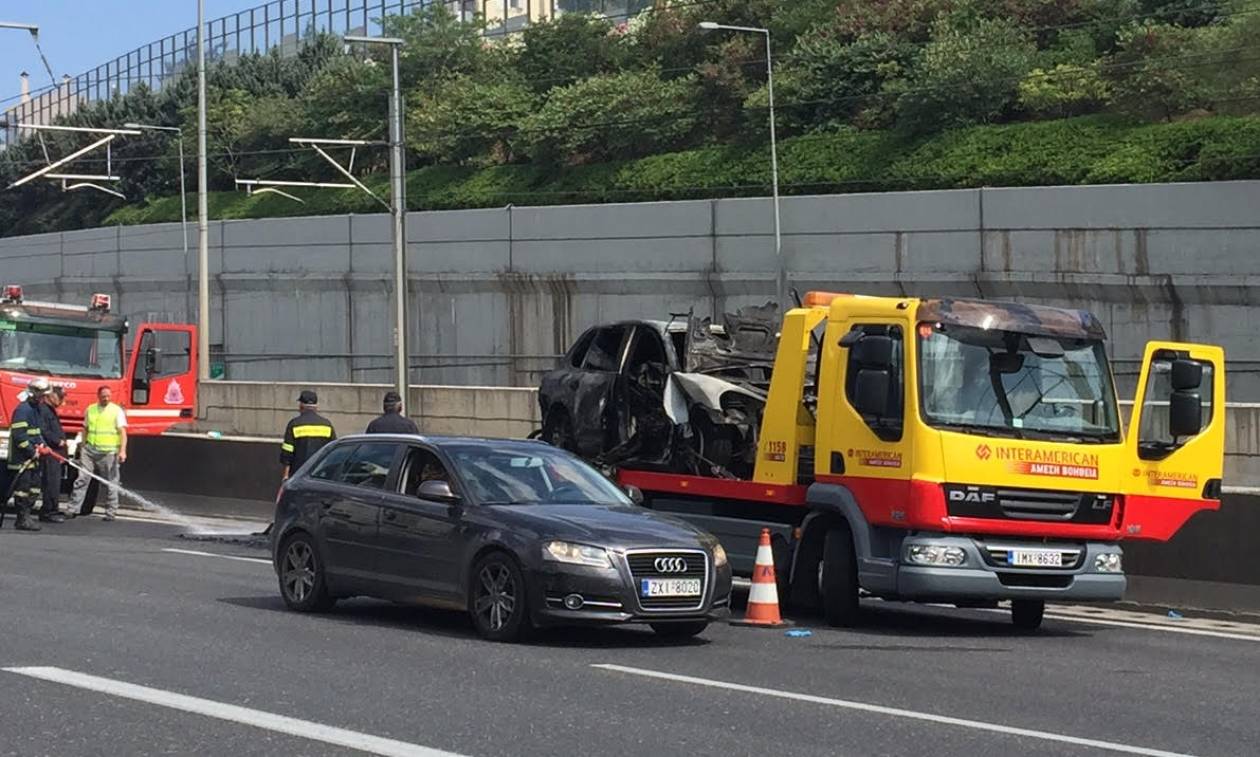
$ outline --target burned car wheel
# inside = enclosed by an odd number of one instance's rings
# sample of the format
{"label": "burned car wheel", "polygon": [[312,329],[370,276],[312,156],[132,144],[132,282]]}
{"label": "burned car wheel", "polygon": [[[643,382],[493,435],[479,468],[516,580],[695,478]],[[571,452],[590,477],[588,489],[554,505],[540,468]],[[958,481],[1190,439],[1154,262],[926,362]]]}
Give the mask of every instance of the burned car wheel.
{"label": "burned car wheel", "polygon": [[547,415],[540,435],[541,439],[552,446],[572,452],[576,452],[576,447],[572,423],[568,415],[563,409],[555,408]]}

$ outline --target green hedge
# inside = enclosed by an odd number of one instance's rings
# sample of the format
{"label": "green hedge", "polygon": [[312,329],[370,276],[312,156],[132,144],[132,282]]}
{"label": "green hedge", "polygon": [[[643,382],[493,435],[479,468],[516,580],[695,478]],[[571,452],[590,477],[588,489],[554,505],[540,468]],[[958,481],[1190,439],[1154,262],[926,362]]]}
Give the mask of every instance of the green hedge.
{"label": "green hedge", "polygon": [[[928,138],[913,138],[890,132],[853,131],[808,135],[785,140],[780,146],[781,190],[786,194],[805,194],[1007,186],[1260,179],[1260,117],[1213,117],[1166,124],[1137,124],[1106,117],[1083,118],[959,129]],[[408,177],[408,207],[416,210],[687,199],[768,194],[770,176],[767,146],[714,146],[639,159],[547,171],[528,164],[482,168],[435,166],[413,170]],[[294,190],[305,205],[271,194],[211,193],[210,209],[212,219],[379,212],[382,206],[358,190]],[[167,197],[114,211],[106,224],[137,224],[179,220],[179,198]],[[384,197],[389,190],[384,176],[377,176],[366,183]]]}

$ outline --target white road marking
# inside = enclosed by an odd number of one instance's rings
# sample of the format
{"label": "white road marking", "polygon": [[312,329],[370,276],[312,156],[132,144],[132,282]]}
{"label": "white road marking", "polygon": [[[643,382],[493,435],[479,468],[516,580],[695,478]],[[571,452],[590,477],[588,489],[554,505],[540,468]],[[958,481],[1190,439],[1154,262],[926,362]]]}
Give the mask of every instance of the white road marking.
{"label": "white road marking", "polygon": [[218,558],[222,559],[268,565],[272,565],[272,561],[268,559],[244,557],[223,554],[211,552],[173,548],[164,548],[160,551],[170,553],[194,556]]}
{"label": "white road marking", "polygon": [[860,702],[779,690],[611,664],[593,664],[594,668],[640,676],[721,689],[853,710],[1021,737],[1036,739],[1150,757],[1188,757],[1185,753],[1181,753],[1035,730]]}
{"label": "white road marking", "polygon": [[1205,636],[1224,639],[1260,642],[1260,636],[1225,632],[1194,628],[1181,628],[1147,622],[1138,622],[1110,620],[1072,615],[1061,615],[1047,613],[1044,618],[1073,623],[1083,623],[1152,631],[1175,633],[1187,635]]}
{"label": "white road marking", "polygon": [[397,757],[460,757],[454,753],[253,709],[53,667],[12,667],[3,669],[7,672],[87,690],[254,727],[373,754]]}

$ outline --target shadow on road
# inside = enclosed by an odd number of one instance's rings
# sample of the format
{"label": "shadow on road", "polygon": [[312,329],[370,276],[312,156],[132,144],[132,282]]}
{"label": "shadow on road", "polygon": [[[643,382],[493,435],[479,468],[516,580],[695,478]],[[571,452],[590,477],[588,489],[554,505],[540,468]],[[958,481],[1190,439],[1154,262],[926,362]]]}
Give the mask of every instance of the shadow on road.
{"label": "shadow on road", "polygon": [[[467,615],[461,611],[445,610],[366,599],[353,599],[340,601],[333,610],[316,616],[320,619],[357,626],[368,626],[397,630],[418,631],[451,638],[472,639],[478,638]],[[521,645],[547,647],[574,647],[596,649],[611,649],[627,647],[702,647],[710,642],[702,638],[678,640],[660,638],[645,627],[607,627],[589,626],[546,628],[537,630]],[[280,612],[292,615],[279,596],[220,597],[219,602],[249,609]]]}
{"label": "shadow on road", "polygon": [[[913,638],[967,638],[990,639],[1039,638],[1083,638],[1093,636],[1093,631],[1078,631],[1056,624],[1029,632],[1014,627],[1005,613],[947,609],[912,605],[892,605],[887,603],[863,601],[861,623],[851,629],[837,629],[870,636]],[[896,645],[831,644],[824,642],[816,645],[835,649],[876,650],[903,649],[907,651],[949,652],[967,651],[979,652],[1010,651],[1005,648],[966,648],[923,645]],[[792,617],[803,627],[827,627],[817,615],[799,614]]]}

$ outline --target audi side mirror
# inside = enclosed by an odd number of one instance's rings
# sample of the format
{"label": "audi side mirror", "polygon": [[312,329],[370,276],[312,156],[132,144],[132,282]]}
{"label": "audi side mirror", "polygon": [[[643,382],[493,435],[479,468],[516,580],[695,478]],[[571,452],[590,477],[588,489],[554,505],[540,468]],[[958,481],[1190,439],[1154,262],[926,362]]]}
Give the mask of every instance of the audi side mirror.
{"label": "audi side mirror", "polygon": [[643,505],[645,499],[642,490],[638,487],[632,484],[629,484],[624,487],[626,493],[636,505]]}
{"label": "audi side mirror", "polygon": [[458,503],[461,499],[453,490],[449,482],[435,479],[422,482],[417,491],[417,497],[421,499],[452,504]]}

